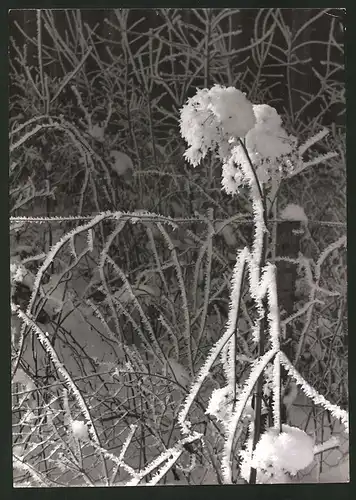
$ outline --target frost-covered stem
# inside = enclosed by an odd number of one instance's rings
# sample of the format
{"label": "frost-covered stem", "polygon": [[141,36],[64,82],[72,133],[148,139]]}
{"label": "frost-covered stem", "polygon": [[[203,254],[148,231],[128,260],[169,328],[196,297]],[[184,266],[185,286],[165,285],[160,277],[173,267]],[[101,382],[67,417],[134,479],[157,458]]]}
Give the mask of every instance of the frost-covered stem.
{"label": "frost-covered stem", "polygon": [[298,151],[299,155],[301,155],[301,156],[312,146],[323,139],[329,133],[328,129],[324,128],[319,132],[311,137],[305,142],[299,146]]}
{"label": "frost-covered stem", "polygon": [[178,421],[181,426],[184,433],[189,433],[190,423],[186,421],[188,413],[202,385],[215,361],[235,331],[236,319],[238,315],[237,305],[241,291],[243,274],[249,252],[247,248],[245,248],[241,251],[239,251],[233,273],[230,309],[226,330],[222,337],[217,341],[211,350],[209,355],[204,364],[197,375],[194,383],[190,389],[189,393],[178,416]]}
{"label": "frost-covered stem", "polygon": [[55,487],[59,485],[52,481],[40,472],[36,470],[29,464],[24,461],[24,459],[14,454],[13,455],[14,468],[15,466],[21,469],[25,472],[30,474],[31,478],[35,481],[42,487]]}
{"label": "frost-covered stem", "polygon": [[[111,259],[109,255],[106,255],[105,258],[107,261],[112,266],[116,273],[124,283],[125,288],[128,292],[139,313],[142,323],[148,333],[150,339],[149,343],[145,338],[144,335],[140,336],[141,339],[145,346],[147,350],[151,352],[160,364],[164,365],[166,358],[161,346],[160,345],[157,340],[153,329],[149,320],[140,303],[137,298],[133,292],[132,288],[125,274],[117,264]],[[117,305],[121,304],[118,300]]]}
{"label": "frost-covered stem", "polygon": [[240,138],[239,142],[244,152],[247,159],[254,178],[255,184],[257,188],[259,196],[259,201],[262,203],[264,211],[264,222],[267,227],[267,218],[266,208],[263,195],[260,184],[258,180],[257,175],[252,162],[248,153],[248,151],[244,143]]}
{"label": "frost-covered stem", "polygon": [[312,321],[313,313],[314,309],[313,304],[318,302],[316,298],[316,293],[319,286],[321,271],[321,267],[328,255],[334,250],[346,245],[347,241],[346,236],[343,236],[328,246],[320,255],[316,264],[315,271],[315,280],[313,280],[313,276],[308,261],[304,261],[304,265],[310,287],[309,300],[308,302],[311,306],[307,312],[307,317],[302,331],[300,336],[293,361],[294,366],[297,366],[304,346],[306,336]]}
{"label": "frost-covered stem", "polygon": [[[209,297],[211,286],[211,273],[213,250],[213,240],[212,242],[213,235],[213,231],[209,228],[207,245],[206,246],[206,267],[204,272],[205,276],[204,301],[201,313],[200,327],[199,332],[197,336],[196,343],[197,348],[196,350],[195,357],[197,356],[199,349],[201,339],[203,335],[206,324],[207,316],[208,315]],[[196,294],[194,294],[193,300],[197,299],[196,298]]]}
{"label": "frost-covered stem", "polygon": [[124,460],[124,456],[131,442],[135,432],[137,428],[137,425],[130,425],[130,431],[123,444],[118,458],[119,458],[120,463],[117,463],[114,469],[110,483],[111,487],[113,485],[116,478],[118,470],[119,470],[120,466]]}
{"label": "frost-covered stem", "polygon": [[228,320],[228,329],[232,332],[229,340],[221,351],[221,356],[225,374],[229,388],[229,393],[233,393],[233,406],[235,406],[236,398],[236,331],[240,308],[241,302],[242,286],[243,286],[245,271],[249,253],[247,248],[245,248],[243,253],[240,253],[237,258],[233,274],[233,283],[230,301],[230,308]]}
{"label": "frost-covered stem", "polygon": [[188,300],[181,267],[179,261],[174,245],[171,239],[166,231],[163,227],[161,223],[157,223],[157,227],[161,233],[166,242],[171,253],[171,256],[176,272],[178,284],[181,295],[183,307],[183,311],[185,320],[185,330],[184,335],[187,348],[188,352],[188,360],[190,372],[194,377],[193,348],[192,344],[194,339],[191,334],[191,323],[188,305]]}
{"label": "frost-covered stem", "polygon": [[224,453],[222,459],[222,467],[225,484],[232,484],[232,454],[234,438],[236,433],[237,426],[240,421],[243,411],[252,392],[254,387],[261,376],[268,363],[272,360],[276,353],[275,349],[270,349],[254,363],[253,368],[247,380],[238,397],[235,410],[232,415],[229,422],[224,448]]}
{"label": "frost-covered stem", "polygon": [[210,46],[211,26],[211,22],[212,16],[211,12],[208,8],[205,12],[206,14],[206,20],[205,43],[205,50],[204,79],[204,84],[205,88],[209,87],[210,85]]}
{"label": "frost-covered stem", "polygon": [[51,105],[58,97],[70,80],[73,79],[82,67],[88,57],[91,53],[93,49],[94,48],[90,47],[89,48],[81,60],[74,69],[74,70],[67,75],[63,80],[58,89],[50,101]]}
{"label": "frost-covered stem", "polygon": [[[260,279],[262,269],[264,269],[266,262],[266,251],[268,243],[267,222],[267,210],[264,196],[253,165],[248,153],[247,149],[243,141],[239,140],[240,144],[243,149],[250,168],[248,175],[250,187],[250,197],[251,195],[254,211],[254,222],[255,230],[254,234],[253,251],[250,257],[250,275],[252,288],[261,288]],[[261,416],[263,388],[263,375],[262,371],[257,381],[254,397],[255,409],[254,433],[252,451],[254,450],[259,440],[261,432]],[[260,313],[258,343],[258,357],[261,358],[265,353],[265,334],[266,324],[267,302],[265,298],[262,302],[262,309]],[[250,478],[249,483],[252,484],[256,483],[256,469],[251,468]],[[256,296],[257,290],[254,293]],[[260,289],[258,293],[260,296]]]}
{"label": "frost-covered stem", "polygon": [[[245,265],[243,266],[242,275],[242,279],[241,279],[239,296],[238,300],[237,307],[238,314],[239,312],[241,307],[242,291],[242,287],[244,280],[246,269]],[[234,412],[236,401],[236,369],[234,369],[232,374],[233,376],[231,382],[233,386],[233,410]],[[233,341],[231,344],[231,350],[233,347],[234,360],[235,362],[236,356],[236,347],[237,327],[238,315],[236,316],[235,327],[235,331],[232,339]]]}
{"label": "frost-covered stem", "polygon": [[277,224],[278,202],[278,187],[275,180],[272,180],[272,185],[270,203],[268,209],[273,222],[272,229],[271,234],[272,232],[271,239],[271,262],[275,262],[276,257],[277,243]]}
{"label": "frost-covered stem", "polygon": [[[261,414],[262,406],[263,384],[263,373],[262,371],[257,381],[254,397],[255,406],[254,411],[255,416],[254,421],[254,432],[252,444],[252,454],[260,438],[261,432]],[[259,339],[258,354],[261,358],[264,354],[264,349],[265,339],[264,335],[265,325],[265,316],[260,323],[260,335]],[[251,468],[249,482],[249,484],[256,484],[257,471],[255,468]]]}
{"label": "frost-covered stem", "polygon": [[333,416],[341,421],[345,427],[345,430],[348,434],[349,430],[349,415],[347,411],[342,409],[338,406],[328,401],[311,386],[310,386],[302,376],[295,368],[291,362],[282,351],[280,354],[280,359],[281,363],[287,371],[290,376],[295,380],[296,384],[300,386],[305,395],[311,399],[312,399],[315,404],[319,404],[329,411]]}
{"label": "frost-covered stem", "polygon": [[340,446],[340,442],[338,438],[334,436],[332,436],[332,437],[323,443],[314,446],[314,455],[319,454],[332,449],[336,448]]}
{"label": "frost-covered stem", "polygon": [[281,412],[281,382],[280,359],[280,353],[277,353],[274,360],[273,373],[273,423],[275,428],[277,428],[280,432],[282,431]]}
{"label": "frost-covered stem", "polygon": [[125,486],[136,486],[149,474],[166,462],[161,469],[159,469],[147,485],[155,485],[172,467],[184,451],[184,445],[201,439],[202,435],[194,431],[191,435],[184,438],[179,441],[172,447],[168,449],[158,457],[154,459],[143,469],[139,472],[135,473],[133,479],[126,483]]}

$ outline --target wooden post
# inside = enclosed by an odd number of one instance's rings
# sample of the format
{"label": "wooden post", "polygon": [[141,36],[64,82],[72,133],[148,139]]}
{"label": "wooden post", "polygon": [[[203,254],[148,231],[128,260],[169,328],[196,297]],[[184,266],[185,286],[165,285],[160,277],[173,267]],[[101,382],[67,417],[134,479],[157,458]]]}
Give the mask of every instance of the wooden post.
{"label": "wooden post", "polygon": [[[282,261],[277,261],[276,265],[277,269],[277,286],[279,306],[280,310],[285,310],[288,316],[294,312],[294,304],[296,299],[295,294],[297,275],[297,266],[293,263]],[[288,221],[290,220],[277,223],[277,234],[276,257],[282,257],[297,258],[300,250],[300,242],[301,236],[300,231],[301,225],[300,221]],[[284,339],[281,339],[281,345],[283,351],[289,359],[293,359],[293,330],[291,325],[286,325],[286,335]],[[282,419],[282,423],[285,423],[287,416],[283,405],[281,405]],[[284,384],[287,380],[286,372],[283,369],[282,374],[282,381]]]}

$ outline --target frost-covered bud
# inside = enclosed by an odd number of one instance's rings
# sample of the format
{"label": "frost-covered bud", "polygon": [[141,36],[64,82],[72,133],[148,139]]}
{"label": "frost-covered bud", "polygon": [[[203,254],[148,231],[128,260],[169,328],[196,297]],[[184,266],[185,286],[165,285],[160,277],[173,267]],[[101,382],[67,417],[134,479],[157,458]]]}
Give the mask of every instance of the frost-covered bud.
{"label": "frost-covered bud", "polygon": [[293,150],[296,146],[297,142],[295,137],[289,136],[281,126],[279,129],[271,130],[265,129],[263,125],[257,125],[246,135],[246,147],[250,150],[257,152],[263,157],[271,160],[275,160],[284,155],[292,154]]}
{"label": "frost-covered bud", "polygon": [[[209,104],[208,91],[207,89],[197,91],[196,95],[189,99],[188,100],[181,110],[180,117],[180,128],[182,137],[184,138],[190,147],[190,153],[196,153],[199,149],[204,149],[204,144],[209,145],[214,138],[211,132],[209,133],[209,129],[213,124],[214,120],[212,115],[208,108]],[[216,135],[215,140],[218,138]]]}
{"label": "frost-covered bud", "polygon": [[[219,421],[228,426],[230,418],[231,417],[235,401],[241,391],[241,387],[236,384],[236,393],[234,394],[229,385],[215,390],[212,392],[206,412],[207,415],[214,416]],[[254,412],[252,405],[252,396],[250,396],[242,413],[242,417],[249,419],[253,418]],[[266,406],[263,404],[262,410],[262,414],[266,414]]]}

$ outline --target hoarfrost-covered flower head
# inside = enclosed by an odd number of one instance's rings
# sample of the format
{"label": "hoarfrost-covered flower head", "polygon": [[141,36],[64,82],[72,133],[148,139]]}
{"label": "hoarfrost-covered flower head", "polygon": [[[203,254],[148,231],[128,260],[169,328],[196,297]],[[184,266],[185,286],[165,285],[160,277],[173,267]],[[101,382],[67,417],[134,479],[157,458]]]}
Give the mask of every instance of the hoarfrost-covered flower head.
{"label": "hoarfrost-covered flower head", "polygon": [[221,157],[226,157],[234,140],[245,137],[248,131],[255,125],[256,121],[252,105],[241,91],[233,87],[225,87],[216,84],[211,90],[206,89],[198,90],[195,96],[189,99],[186,105],[181,109],[180,126],[181,134],[190,147],[186,151],[184,156],[193,166],[197,165],[210,149],[214,151],[217,147]]}
{"label": "hoarfrost-covered flower head", "polygon": [[289,175],[302,164],[302,159],[298,149],[296,137],[288,134],[282,126],[282,120],[276,109],[266,104],[253,105],[242,92],[235,88],[216,85],[209,89],[198,90],[195,96],[189,99],[181,110],[180,127],[182,136],[189,146],[184,155],[187,160],[195,167],[206,155],[209,150],[217,153],[223,164],[222,188],[229,194],[236,194],[243,185],[251,185],[251,177],[250,172],[252,163],[260,186],[269,184],[272,179],[279,181],[285,176]]}
{"label": "hoarfrost-covered flower head", "polygon": [[246,136],[246,145],[247,149],[259,154],[262,158],[267,158],[272,162],[285,155],[291,154],[296,147],[297,140],[294,136],[289,136],[286,131],[282,128],[282,121],[275,108],[268,105],[254,105],[253,108],[256,118],[256,124],[254,128],[250,130]]}
{"label": "hoarfrost-covered flower head", "polygon": [[[231,154],[229,160],[229,169],[231,170],[231,161],[240,173],[235,175],[235,179],[238,179],[240,184],[234,190],[235,194],[241,186],[249,183],[250,173],[249,160],[252,162],[260,185],[267,184],[273,179],[280,179],[285,175],[292,173],[294,169],[299,166],[300,160],[297,153],[297,140],[294,136],[288,135],[282,126],[282,120],[275,108],[268,105],[253,105],[256,122],[255,126],[247,132],[245,139],[245,148],[240,144],[234,145],[231,149]],[[233,194],[232,182],[228,182],[227,169],[223,170],[223,188],[228,194]]]}
{"label": "hoarfrost-covered flower head", "polygon": [[260,105],[253,105],[253,109],[256,119],[256,125],[263,125],[267,129],[274,130],[282,125],[282,121],[276,109],[266,104],[262,104]]}
{"label": "hoarfrost-covered flower head", "polygon": [[220,122],[225,133],[235,138],[239,137],[244,138],[248,131],[254,127],[256,121],[251,102],[246,97],[241,91],[233,87],[223,87],[219,85],[215,85],[210,91],[211,102],[209,107]]}

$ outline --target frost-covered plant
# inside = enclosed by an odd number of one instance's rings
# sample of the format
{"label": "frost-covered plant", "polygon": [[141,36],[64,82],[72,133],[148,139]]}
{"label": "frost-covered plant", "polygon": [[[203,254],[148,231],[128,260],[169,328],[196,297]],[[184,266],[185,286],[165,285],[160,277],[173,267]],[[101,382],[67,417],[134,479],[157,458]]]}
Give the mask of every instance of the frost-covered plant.
{"label": "frost-covered plant", "polygon": [[[309,387],[307,383],[293,368],[280,348],[280,335],[281,331],[278,305],[275,266],[266,260],[268,241],[267,221],[274,199],[270,197],[266,204],[268,193],[275,195],[282,180],[299,172],[311,164],[303,161],[304,152],[328,133],[325,129],[300,146],[296,138],[288,135],[276,110],[270,106],[250,104],[244,95],[236,89],[216,85],[211,89],[198,90],[196,96],[189,99],[181,112],[181,132],[190,147],[184,155],[193,166],[197,166],[209,151],[217,154],[223,164],[222,185],[227,193],[236,194],[243,185],[249,188],[254,217],[254,237],[251,251],[246,247],[238,252],[231,285],[230,310],[225,332],[212,349],[191,387],[178,417],[184,434],[189,436],[193,424],[187,419],[190,408],[213,364],[220,354],[226,379],[226,387],[213,391],[207,412],[224,423],[225,441],[221,465],[225,483],[232,483],[232,451],[236,433],[241,431],[248,401],[254,392],[254,420],[241,468],[242,476],[250,482],[283,482],[287,473],[293,474],[309,465],[313,458],[313,442],[301,429],[293,429],[282,425],[280,411],[281,387],[280,364],[285,365],[290,374],[306,393],[316,402],[328,408],[342,420],[347,430],[348,424],[347,412],[328,402]],[[236,383],[236,336],[244,273],[248,274],[250,294],[254,301],[257,313],[253,328],[253,337],[258,347],[258,356],[251,365],[250,373],[241,390]],[[261,432],[262,396],[265,391],[263,373],[273,361],[272,372],[267,378],[271,388],[266,388],[272,397],[272,426]],[[289,466],[286,462],[286,447],[292,447],[294,457]],[[331,152],[313,160],[313,165],[337,154]],[[251,472],[246,472],[247,463]]]}
{"label": "frost-covered plant", "polygon": [[[191,315],[190,293],[185,294],[184,280],[190,277],[185,274],[185,252],[179,253],[176,248],[184,243],[180,235],[174,238],[164,234],[167,253],[161,258],[161,248],[155,245],[154,237],[150,239],[154,253],[155,271],[161,280],[164,294],[151,293],[158,287],[146,281],[133,280],[122,273],[123,289],[117,290],[112,285],[121,271],[115,258],[119,252],[109,252],[109,241],[103,234],[101,243],[105,244],[109,258],[100,262],[100,279],[91,283],[104,298],[101,307],[89,300],[84,302],[83,298],[72,301],[75,275],[82,272],[81,260],[93,258],[92,251],[97,249],[105,221],[114,219],[115,231],[117,237],[126,221],[139,222],[135,229],[151,218],[150,229],[147,222],[147,232],[161,236],[164,232],[158,229],[158,223],[168,222],[155,214],[137,213],[136,217],[126,214],[101,213],[103,219],[94,221],[96,214],[84,216],[83,212],[100,212],[119,203],[120,210],[126,209],[124,195],[129,192],[129,207],[136,207],[138,199],[153,212],[166,213],[167,208],[177,216],[191,214],[194,209],[200,210],[207,202],[219,210],[213,214],[217,220],[223,214],[229,217],[236,209],[236,203],[243,199],[243,190],[236,199],[226,197],[220,192],[214,169],[210,169],[210,176],[202,176],[198,169],[181,170],[180,140],[176,133],[178,110],[193,84],[208,87],[216,82],[228,82],[231,87],[238,80],[241,90],[245,91],[253,102],[278,102],[280,96],[285,97],[286,115],[285,120],[294,135],[304,131],[313,135],[321,122],[320,117],[328,111],[332,102],[343,102],[343,86],[338,81],[338,63],[334,60],[333,51],[343,52],[337,34],[338,23],[331,23],[330,33],[326,30],[325,41],[311,40],[300,45],[300,36],[305,28],[310,29],[318,18],[327,16],[323,12],[307,14],[300,16],[308,19],[305,26],[295,29],[293,18],[292,33],[288,32],[288,17],[283,9],[262,9],[254,13],[254,33],[246,46],[240,36],[244,37],[243,31],[232,29],[236,15],[245,19],[245,13],[234,9],[192,9],[188,12],[175,9],[159,9],[151,30],[138,32],[137,27],[141,21],[142,12],[135,15],[124,9],[109,12],[103,11],[106,26],[100,26],[100,18],[96,13],[94,23],[85,21],[85,13],[73,10],[65,14],[65,38],[56,11],[33,11],[34,36],[31,36],[31,12],[26,12],[27,23],[13,23],[25,38],[15,36],[12,41],[11,76],[16,88],[11,97],[11,154],[10,179],[11,211],[28,210],[29,203],[36,198],[36,210],[38,207],[38,196],[45,197],[48,202],[56,196],[57,206],[49,204],[48,216],[53,208],[54,213],[63,215],[61,198],[69,204],[69,213],[76,213],[79,217],[28,219],[20,222],[35,229],[34,234],[30,236],[31,243],[40,240],[37,228],[40,223],[51,228],[67,224],[71,227],[89,220],[96,222],[88,229],[84,224],[75,234],[70,232],[69,239],[62,239],[58,246],[48,245],[52,249],[47,260],[48,249],[41,247],[31,259],[47,262],[39,268],[37,278],[29,283],[32,294],[28,310],[28,321],[35,320],[41,305],[46,308],[56,294],[56,310],[58,314],[48,327],[50,340],[61,361],[61,334],[66,337],[65,344],[71,337],[71,328],[65,327],[70,323],[81,342],[80,347],[85,347],[86,334],[85,328],[89,329],[87,315],[79,335],[73,316],[95,311],[95,318],[100,321],[100,329],[111,342],[109,350],[115,352],[122,323],[129,325],[148,351],[149,360],[142,358],[137,350],[125,348],[130,361],[118,366],[108,366],[115,375],[115,386],[135,388],[135,397],[125,401],[120,391],[112,397],[112,379],[108,391],[104,391],[100,403],[95,402],[100,378],[99,367],[103,367],[95,357],[83,360],[81,355],[73,357],[83,369],[84,361],[90,364],[90,371],[82,371],[88,376],[86,385],[80,380],[80,391],[91,405],[91,416],[95,419],[104,411],[109,400],[115,411],[119,405],[123,412],[132,410],[131,403],[139,409],[135,422],[139,422],[140,430],[137,435],[147,428],[157,439],[152,447],[158,454],[163,453],[156,461],[151,463],[149,457],[144,465],[147,476],[137,474],[137,470],[125,469],[133,478],[134,484],[138,484],[140,477],[147,482],[154,472],[154,465],[161,465],[150,485],[160,480],[169,469],[192,437],[185,438],[173,448],[164,440],[167,449],[162,452],[162,443],[159,434],[164,428],[159,422],[175,419],[176,408],[170,413],[170,403],[165,396],[172,386],[177,388],[184,394],[192,369],[200,366],[201,359],[205,359],[208,340],[214,342],[223,320],[223,315],[218,316],[218,327],[211,328],[212,321],[210,309],[216,299],[214,274],[219,274],[220,268],[213,263],[218,258],[224,265],[224,269],[229,269],[213,243],[213,236],[221,234],[230,247],[236,247],[242,231],[237,227],[232,233],[230,221],[215,222],[209,214],[207,237],[203,239],[194,233],[190,242],[185,246],[189,249],[192,243],[200,247],[195,267],[193,293],[193,311]],[[207,122],[201,121],[205,109],[196,101],[196,107],[201,115],[201,120],[195,130],[198,136],[204,130],[212,148],[216,148],[219,154],[218,163],[226,160],[222,156],[227,153],[227,165],[223,168],[239,175],[232,181],[228,175],[223,177],[227,193],[232,184],[232,194],[244,184],[238,162],[229,165],[229,151],[236,146],[236,159],[244,153],[234,142],[235,134],[242,136],[250,156],[254,158],[256,175],[264,190],[268,193],[267,206],[272,203],[278,185],[269,187],[271,177],[274,184],[290,167],[288,154],[278,165],[281,172],[266,162],[258,166],[258,155],[263,151],[272,155],[280,149],[273,151],[252,132],[260,124],[260,134],[270,141],[271,146],[278,144],[282,150],[282,155],[289,151],[289,142],[293,144],[293,137],[284,132],[280,117],[269,107],[263,128],[258,115],[258,106],[263,110],[264,105],[253,105],[253,128],[245,134],[246,126],[239,120],[244,117],[249,124],[251,118],[251,106],[245,94],[245,101],[240,92],[232,87],[224,100],[220,98],[227,90],[218,85],[210,90],[210,105]],[[14,425],[14,437],[18,439],[17,433],[23,422],[35,421],[37,432],[22,433],[21,437],[22,443],[14,447],[15,467],[26,471],[34,481],[42,485],[52,486],[62,484],[60,479],[56,484],[45,480],[40,472],[42,465],[50,471],[59,464],[66,478],[74,468],[90,486],[90,479],[84,474],[81,462],[55,453],[63,436],[57,436],[58,425],[51,421],[46,389],[42,387],[42,383],[50,383],[55,372],[55,386],[67,385],[73,392],[74,387],[68,379],[63,379],[60,370],[53,370],[50,345],[44,343],[47,360],[46,372],[51,364],[51,370],[42,378],[41,351],[35,347],[33,354],[35,358],[35,371],[27,370],[27,363],[23,367],[30,376],[18,367],[27,343],[42,338],[40,332],[27,325],[26,329],[21,328],[19,347],[15,351],[13,382],[17,388],[19,384],[27,388],[27,394],[13,392],[28,413]],[[237,378],[239,383],[232,383],[211,392],[211,404],[201,405],[201,410],[211,409],[206,441],[209,445],[212,438],[211,430],[220,416],[225,419],[220,410],[221,403],[227,398],[227,414],[231,416],[236,409],[236,399],[244,393],[244,379]],[[299,74],[306,63],[299,58],[305,48],[315,47],[315,42],[325,48],[324,70],[310,65],[320,83],[321,91],[316,96],[311,86],[302,92],[294,81],[294,76]],[[269,408],[268,398],[273,394],[274,380],[278,379],[279,360],[276,355],[273,362],[267,362],[262,390],[265,400],[261,405],[262,416]],[[40,456],[35,439],[42,439],[42,427],[38,423],[40,415],[51,424],[50,428],[53,432],[43,444],[44,459],[32,460],[31,454],[22,452],[21,447],[29,439],[35,455]],[[107,461],[115,464],[116,472],[121,468],[126,447],[138,449],[141,457],[145,451],[145,441],[138,437],[131,441],[134,430],[131,429],[120,452],[120,459],[115,455],[106,454]],[[264,68],[270,62],[287,76],[278,79],[281,86],[276,93],[269,91],[275,84],[275,77],[266,75]],[[111,168],[120,177],[133,169],[135,176],[128,190],[120,188],[115,181]],[[160,350],[162,342],[157,346],[153,334],[157,334],[156,325],[165,332],[165,342],[171,349],[165,360]],[[254,417],[254,396],[250,393],[241,416],[247,426],[248,418]],[[147,307],[141,306],[150,303],[151,296],[159,298],[151,301],[155,307],[159,306],[161,314],[157,322],[147,314]],[[165,255],[172,256],[178,280],[176,291],[167,275],[171,266]],[[81,422],[88,417],[72,392],[72,405],[80,406],[73,418],[73,422]],[[122,239],[125,243],[119,246],[120,260],[124,251],[129,256],[128,263],[129,269],[135,268],[136,262],[129,261],[133,252],[126,248],[127,232]],[[51,276],[51,284],[43,289],[42,285],[53,271],[54,259],[61,269],[61,276]],[[310,107],[313,103],[320,106],[321,112],[310,124],[308,119]],[[221,360],[231,367],[231,343],[222,351]],[[92,457],[92,447],[80,440],[80,451]],[[204,270],[204,292],[203,307],[199,306],[200,299],[199,289]],[[58,291],[64,284],[68,291],[64,300],[58,300]],[[195,417],[202,400],[196,397],[191,412]],[[88,248],[79,253],[77,239],[87,241]],[[165,189],[161,191],[161,183],[151,177],[158,174],[166,180]],[[191,152],[197,158],[201,154],[191,133],[190,138],[195,148]],[[151,359],[160,367],[159,378],[155,378]],[[313,388],[303,385],[311,398],[317,401]],[[32,394],[38,399],[28,410],[26,405]],[[288,48],[281,51],[279,38],[281,34]],[[139,248],[136,232],[132,237],[134,250]],[[22,277],[13,266],[12,275],[15,280]],[[315,286],[311,283],[311,296],[322,288]],[[124,35],[119,46],[115,37],[118,32]],[[240,55],[249,50],[249,58],[243,62]],[[204,20],[206,29],[197,28],[196,23]],[[300,95],[302,103],[299,110],[294,103]],[[100,435],[100,442],[104,448],[107,438]],[[244,75],[236,70],[242,62],[244,69]],[[143,244],[137,254],[144,255],[146,249]],[[33,421],[32,406],[39,407]],[[254,327],[253,336],[256,341],[260,334]],[[233,108],[236,112],[238,103],[240,107],[239,115],[230,113]],[[71,435],[71,425],[67,425],[65,435]],[[189,367],[181,365],[182,360],[189,359]],[[115,484],[115,470],[108,484]],[[247,350],[252,346],[253,351],[257,343],[248,342]],[[251,429],[251,451],[253,446],[254,429]],[[297,372],[293,372],[299,383],[303,380]],[[282,146],[278,137],[273,137],[273,129],[282,139]],[[177,289],[182,297],[182,302],[177,302]],[[36,273],[37,265],[33,262],[30,269]],[[215,125],[215,129],[203,128],[210,123]],[[27,166],[31,167],[30,177],[27,181]],[[232,378],[232,370],[225,374],[227,379]],[[246,460],[247,478],[251,468]],[[222,474],[214,466],[218,480]],[[69,264],[61,259],[67,259],[69,253],[71,260]],[[33,54],[39,66],[33,66]],[[251,352],[248,352],[247,362],[251,362]],[[57,336],[52,338],[52,332],[55,328]],[[130,427],[126,420],[120,425]],[[199,336],[193,336],[198,326]],[[239,284],[236,279],[235,296]],[[68,370],[76,383],[76,376]],[[96,382],[92,390],[92,376]],[[160,171],[151,171],[152,165]],[[28,259],[22,262],[28,268]],[[252,311],[252,320],[258,323]],[[25,318],[19,318],[25,327]],[[116,420],[112,427],[118,430]],[[19,409],[15,404],[14,416]],[[78,198],[72,197],[69,193],[77,194]],[[147,335],[150,342],[143,343]],[[291,365],[284,365],[291,372]],[[286,327],[286,322],[282,322],[282,329]],[[145,265],[138,259],[142,269]],[[58,478],[55,471],[51,477]],[[98,21],[99,29],[93,26]],[[224,207],[219,201],[224,198]],[[241,281],[246,281],[242,272]],[[152,373],[147,376],[147,367]],[[191,196],[185,196],[188,189]],[[74,448],[78,445],[72,439]],[[228,21],[230,29],[225,29]],[[55,78],[51,68],[55,68]],[[225,106],[228,98],[230,106]],[[195,191],[203,195],[195,196]],[[85,270],[91,272],[90,265]],[[243,297],[241,307],[245,306]],[[333,145],[328,149],[337,149]],[[130,156],[125,155],[122,150],[127,152]],[[113,157],[113,166],[109,157]],[[248,261],[248,252],[244,255]],[[226,280],[224,270],[222,278]],[[316,276],[316,283],[321,276]],[[164,391],[157,391],[162,386]],[[241,257],[240,264],[245,261]],[[250,270],[246,265],[246,273]],[[174,104],[170,110],[170,103]],[[183,338],[180,331],[184,331]]]}

